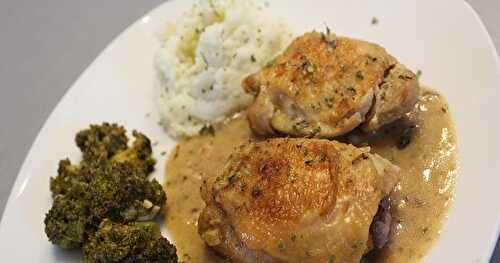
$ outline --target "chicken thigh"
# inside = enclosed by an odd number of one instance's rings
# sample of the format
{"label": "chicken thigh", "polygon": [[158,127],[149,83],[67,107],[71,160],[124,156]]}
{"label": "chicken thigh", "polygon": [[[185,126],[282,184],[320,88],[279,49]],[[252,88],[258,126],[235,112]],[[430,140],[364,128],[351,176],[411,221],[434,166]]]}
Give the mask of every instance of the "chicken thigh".
{"label": "chicken thigh", "polygon": [[368,153],[369,149],[359,149],[351,145],[320,139],[306,139],[278,138],[243,145],[231,155],[221,175],[205,182],[202,187],[202,196],[207,205],[200,216],[198,225],[200,235],[208,245],[234,262],[359,262],[363,255],[373,248],[383,246],[387,240],[390,218],[385,197],[391,192],[399,178],[399,168],[377,155]]}
{"label": "chicken thigh", "polygon": [[252,130],[261,135],[286,134],[299,137],[308,137],[331,138],[342,135],[361,125],[364,131],[373,131],[381,126],[397,119],[410,110],[417,100],[419,87],[416,75],[399,63],[380,46],[368,42],[342,37],[337,37],[329,32],[325,33],[311,32],[299,37],[293,41],[284,53],[259,72],[249,76],[243,82],[244,89],[255,96],[254,103],[248,108],[248,117]]}

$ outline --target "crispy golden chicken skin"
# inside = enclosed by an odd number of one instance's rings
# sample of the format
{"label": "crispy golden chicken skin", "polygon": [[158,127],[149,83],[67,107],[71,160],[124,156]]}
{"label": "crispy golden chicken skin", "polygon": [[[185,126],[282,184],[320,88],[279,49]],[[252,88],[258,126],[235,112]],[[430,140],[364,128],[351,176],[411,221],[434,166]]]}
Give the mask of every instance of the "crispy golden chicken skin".
{"label": "crispy golden chicken skin", "polygon": [[364,253],[371,249],[373,243],[370,237],[370,226],[378,210],[380,201],[393,189],[399,177],[399,168],[377,155],[368,153],[368,149],[359,149],[353,146],[321,139],[303,139],[279,138],[255,143],[249,143],[242,146],[231,155],[221,175],[204,183],[202,187],[202,196],[207,205],[200,216],[198,225],[200,234],[207,244],[234,262],[332,262],[359,262]]}
{"label": "crispy golden chicken skin", "polygon": [[249,107],[248,116],[251,127],[257,134],[268,135],[279,133],[300,137],[311,137],[330,138],[342,135],[362,124],[365,131],[373,131],[381,126],[398,118],[411,109],[417,100],[419,87],[417,77],[410,71],[401,65],[380,46],[368,42],[342,37],[337,37],[329,32],[325,33],[312,32],[296,38],[281,56],[261,71],[247,77],[243,82],[243,86],[246,91],[255,95],[254,103]]}

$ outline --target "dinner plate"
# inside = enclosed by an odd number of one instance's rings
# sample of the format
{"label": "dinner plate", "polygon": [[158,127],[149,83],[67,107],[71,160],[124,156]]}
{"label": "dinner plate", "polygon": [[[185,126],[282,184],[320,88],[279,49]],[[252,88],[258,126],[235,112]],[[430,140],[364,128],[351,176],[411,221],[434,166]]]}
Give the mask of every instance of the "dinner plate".
{"label": "dinner plate", "polygon": [[[460,166],[454,204],[442,229],[441,235],[425,258],[424,262],[488,262],[499,232],[500,212],[500,126],[498,122],[498,112],[500,80],[500,63],[491,39],[477,15],[466,2],[450,0],[387,0],[383,1],[361,0],[348,1],[336,0],[295,1],[273,0],[269,4],[274,13],[286,17],[298,33],[314,29],[323,30],[326,24],[338,34],[360,38],[379,43],[403,63],[416,70],[422,70],[422,82],[441,91],[449,102],[457,130]],[[158,162],[154,176],[163,181],[165,155],[161,155],[161,151],[169,151],[176,143],[158,125],[157,93],[153,84],[153,56],[158,46],[157,33],[163,24],[180,16],[194,1],[178,0],[164,3],[133,24],[111,43],[85,71],[63,97],[39,133],[20,171],[10,196],[0,226],[0,254],[5,262],[78,262],[82,259],[74,252],[62,251],[49,243],[44,233],[43,219],[52,202],[49,190],[49,177],[56,175],[58,160],[68,157],[77,162],[80,156],[74,142],[75,133],[92,123],[115,122],[122,124],[129,130],[136,129],[144,132],[158,144],[154,150]],[[379,21],[375,26],[371,23],[373,16]]]}

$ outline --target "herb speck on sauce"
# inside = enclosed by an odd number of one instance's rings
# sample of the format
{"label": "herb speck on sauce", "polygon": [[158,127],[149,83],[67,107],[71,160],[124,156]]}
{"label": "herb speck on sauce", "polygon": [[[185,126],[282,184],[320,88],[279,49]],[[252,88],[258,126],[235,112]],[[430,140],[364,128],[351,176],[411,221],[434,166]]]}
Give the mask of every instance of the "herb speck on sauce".
{"label": "herb speck on sauce", "polygon": [[272,59],[266,63],[265,68],[269,68],[273,66],[276,60],[276,58]]}
{"label": "herb speck on sauce", "polygon": [[362,247],[363,243],[364,242],[360,240],[356,240],[353,244],[352,247],[353,249],[357,249]]}
{"label": "herb speck on sauce", "polygon": [[320,162],[324,162],[326,159],[326,153],[325,152],[321,152],[319,156],[319,160]]}
{"label": "herb speck on sauce", "polygon": [[255,55],[252,54],[250,58],[251,58],[251,62],[253,63],[257,62]]}
{"label": "herb speck on sauce", "polygon": [[326,33],[322,33],[321,36],[323,40],[324,41],[329,45],[331,49],[329,50],[331,51],[337,47],[337,40],[335,34],[333,34],[328,26],[326,26]]}
{"label": "herb speck on sauce", "polygon": [[397,144],[397,148],[401,150],[404,149],[410,144],[416,128],[414,125],[411,125],[403,130],[402,134],[400,136]]}
{"label": "herb speck on sauce", "polygon": [[312,131],[312,132],[311,136],[313,137],[320,133],[321,131],[321,126],[316,126]]}
{"label": "herb speck on sauce", "polygon": [[330,108],[332,108],[334,104],[333,103],[333,97],[328,96],[324,98],[325,104]]}
{"label": "herb speck on sauce", "polygon": [[346,90],[353,92],[357,92],[356,91],[355,87],[351,85],[352,86],[348,86],[347,85]]}
{"label": "herb speck on sauce", "polygon": [[200,135],[209,135],[214,136],[215,134],[215,130],[213,126],[211,125],[205,125],[200,129],[199,134]]}
{"label": "herb speck on sauce", "polygon": [[278,244],[278,250],[281,252],[285,252],[287,248],[286,247],[284,243],[280,242]]}
{"label": "herb speck on sauce", "polygon": [[313,159],[309,159],[309,160],[304,161],[305,164],[309,166],[313,164],[314,162],[314,160]]}
{"label": "herb speck on sauce", "polygon": [[231,183],[235,181],[240,177],[241,177],[241,173],[238,171],[237,171],[233,173],[228,177],[229,182]]}
{"label": "herb speck on sauce", "polygon": [[364,78],[364,77],[361,71],[357,71],[356,74],[356,79],[359,80],[363,80]]}

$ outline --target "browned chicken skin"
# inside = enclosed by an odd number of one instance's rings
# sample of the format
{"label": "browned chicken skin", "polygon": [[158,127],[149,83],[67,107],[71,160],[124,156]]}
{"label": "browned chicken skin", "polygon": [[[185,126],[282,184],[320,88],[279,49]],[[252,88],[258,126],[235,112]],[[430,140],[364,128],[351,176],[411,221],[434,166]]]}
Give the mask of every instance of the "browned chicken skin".
{"label": "browned chicken skin", "polygon": [[[331,262],[359,262],[362,256],[370,249],[384,244],[386,236],[384,210],[381,200],[391,192],[399,177],[399,169],[380,156],[368,153],[369,149],[359,149],[353,146],[332,141],[317,139],[301,139],[279,138],[260,142],[244,144],[231,155],[221,175],[204,183],[202,187],[202,196],[207,205],[200,216],[198,225],[200,234],[207,244],[234,262]],[[378,237],[372,240],[370,232],[378,232]],[[377,214],[377,223],[371,224]]]}
{"label": "browned chicken skin", "polygon": [[249,107],[248,116],[251,127],[257,134],[268,135],[279,133],[300,137],[310,137],[331,138],[342,135],[361,125],[363,130],[372,131],[387,123],[394,121],[410,110],[417,100],[419,87],[417,77],[409,70],[399,63],[380,46],[364,41],[335,36],[329,32],[325,33],[311,32],[295,39],[281,56],[270,65],[259,72],[248,77],[242,83],[246,91],[255,95],[254,103]]}

